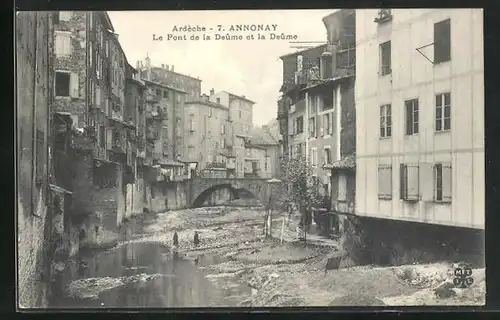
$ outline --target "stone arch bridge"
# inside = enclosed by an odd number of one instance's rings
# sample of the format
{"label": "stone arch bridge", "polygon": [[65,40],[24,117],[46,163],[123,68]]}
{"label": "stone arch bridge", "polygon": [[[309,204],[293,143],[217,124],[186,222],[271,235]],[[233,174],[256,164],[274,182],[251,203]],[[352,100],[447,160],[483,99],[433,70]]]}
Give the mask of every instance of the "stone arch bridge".
{"label": "stone arch bridge", "polygon": [[268,179],[254,178],[216,178],[196,177],[191,180],[190,197],[190,207],[195,207],[200,206],[207,197],[216,190],[225,188],[230,190],[233,195],[237,197],[238,191],[241,190],[247,191],[264,204],[269,195],[270,185]]}

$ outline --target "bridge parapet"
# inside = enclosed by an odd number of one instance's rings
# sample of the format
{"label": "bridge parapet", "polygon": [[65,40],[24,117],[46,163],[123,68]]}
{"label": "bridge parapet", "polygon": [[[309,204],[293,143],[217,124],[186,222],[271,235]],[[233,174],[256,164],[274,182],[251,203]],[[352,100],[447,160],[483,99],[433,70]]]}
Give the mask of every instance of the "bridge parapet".
{"label": "bridge parapet", "polygon": [[233,190],[237,189],[242,189],[247,191],[254,195],[259,200],[264,203],[268,193],[269,184],[267,183],[268,179],[256,178],[237,178],[199,177],[191,179],[191,206],[201,197],[205,196],[215,190],[222,188],[229,188]]}

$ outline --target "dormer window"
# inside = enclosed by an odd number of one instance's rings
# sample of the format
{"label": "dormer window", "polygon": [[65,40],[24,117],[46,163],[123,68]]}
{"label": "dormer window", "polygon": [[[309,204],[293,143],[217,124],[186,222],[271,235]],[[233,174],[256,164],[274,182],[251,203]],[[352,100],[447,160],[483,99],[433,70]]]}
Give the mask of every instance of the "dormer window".
{"label": "dormer window", "polygon": [[378,13],[378,16],[373,21],[380,24],[386,22],[393,20],[392,19],[391,9],[380,9]]}

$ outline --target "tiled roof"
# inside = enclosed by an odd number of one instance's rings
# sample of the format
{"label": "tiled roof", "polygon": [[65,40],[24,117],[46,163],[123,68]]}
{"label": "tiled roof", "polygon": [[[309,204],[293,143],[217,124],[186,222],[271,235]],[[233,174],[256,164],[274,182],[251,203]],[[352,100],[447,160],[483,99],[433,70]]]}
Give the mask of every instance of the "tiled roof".
{"label": "tiled roof", "polygon": [[331,164],[325,164],[322,169],[337,170],[350,170],[355,169],[356,165],[356,159],[354,155],[349,155]]}

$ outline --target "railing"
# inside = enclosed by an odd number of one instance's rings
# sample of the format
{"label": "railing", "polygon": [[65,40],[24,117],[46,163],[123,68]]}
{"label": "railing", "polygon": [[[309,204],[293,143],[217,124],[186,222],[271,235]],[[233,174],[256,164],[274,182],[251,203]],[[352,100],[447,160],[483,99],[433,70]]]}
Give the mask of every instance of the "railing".
{"label": "railing", "polygon": [[74,135],[73,138],[73,148],[79,150],[93,150],[94,140],[94,138],[90,136],[78,135]]}
{"label": "railing", "polygon": [[122,140],[123,139],[118,138],[116,139],[114,139],[112,143],[112,149],[114,152],[125,153],[126,153],[126,149],[125,144]]}

